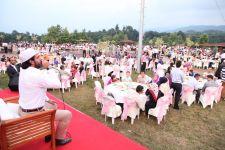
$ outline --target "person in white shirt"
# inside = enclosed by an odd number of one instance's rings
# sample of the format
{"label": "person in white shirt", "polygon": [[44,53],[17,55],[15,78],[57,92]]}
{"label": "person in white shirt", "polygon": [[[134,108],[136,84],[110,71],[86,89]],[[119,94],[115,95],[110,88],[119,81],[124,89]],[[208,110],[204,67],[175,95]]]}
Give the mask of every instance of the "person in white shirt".
{"label": "person in white shirt", "polygon": [[127,71],[125,76],[122,77],[122,82],[132,82],[132,80],[131,76],[130,71]]}
{"label": "person in white shirt", "polygon": [[190,77],[190,78],[187,83],[187,85],[193,88],[194,88],[194,90],[196,93],[196,97],[195,97],[197,104],[198,102],[200,97],[201,91],[201,89],[200,89],[198,80],[200,79],[200,74],[197,73],[193,76],[195,77]]}
{"label": "person in white shirt", "polygon": [[[47,60],[41,60],[40,56],[38,52],[38,51],[32,49],[28,49],[20,53],[20,58],[22,63],[21,66],[19,80],[19,103],[20,107],[19,110],[19,114],[22,116],[33,113],[36,113],[40,111],[44,111],[44,108],[46,108],[45,102],[49,100],[46,94],[47,90],[47,88],[60,88],[61,84],[58,75],[53,71],[48,71],[45,69],[48,68],[49,64]],[[70,111],[66,110],[57,110],[55,116],[55,120],[58,121],[58,125],[56,131],[56,144],[59,145],[63,145],[69,143],[73,139],[69,138],[65,138],[66,132],[66,130],[69,124],[72,117],[72,115]],[[46,138],[46,142],[50,141],[51,138],[48,135]],[[41,67],[46,68],[44,69],[40,70]]]}
{"label": "person in white shirt", "polygon": [[146,75],[144,71],[140,71],[142,72],[138,75],[137,82],[142,84],[146,84],[152,82],[152,78],[147,75]]}
{"label": "person in white shirt", "polygon": [[172,81],[171,88],[173,88],[175,93],[175,98],[174,109],[179,109],[179,108],[178,104],[180,99],[182,88],[182,83],[184,80],[184,75],[185,75],[183,71],[180,68],[182,63],[180,60],[176,62],[176,68],[173,68],[171,71],[171,77]]}
{"label": "person in white shirt", "polygon": [[189,77],[189,79],[187,83],[187,85],[194,88],[194,90],[198,90],[199,88],[199,82],[198,81],[200,77],[200,74],[197,73],[193,76],[195,77]]}

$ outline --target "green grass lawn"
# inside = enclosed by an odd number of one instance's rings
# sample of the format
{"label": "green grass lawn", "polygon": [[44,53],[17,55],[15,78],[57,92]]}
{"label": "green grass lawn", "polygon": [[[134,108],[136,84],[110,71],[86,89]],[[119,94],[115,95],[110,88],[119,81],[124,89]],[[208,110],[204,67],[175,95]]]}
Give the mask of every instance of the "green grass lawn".
{"label": "green grass lawn", "polygon": [[[73,87],[70,92],[66,91],[64,95],[65,101],[73,107],[103,123],[114,130],[124,135],[153,150],[158,149],[168,149],[173,150],[177,149],[181,150],[204,149],[215,149],[220,150],[225,149],[225,101],[221,101],[213,106],[213,109],[207,108],[204,110],[200,104],[194,104],[189,107],[185,104],[180,104],[180,109],[181,110],[177,111],[171,108],[170,109],[166,116],[166,120],[162,121],[160,125],[157,125],[157,121],[156,118],[152,117],[149,119],[142,113],[139,120],[135,118],[134,125],[131,125],[129,117],[124,123],[118,117],[115,121],[115,125],[111,125],[111,120],[109,117],[106,123],[104,120],[104,116],[101,115],[101,110],[100,105],[96,106],[95,102],[94,91],[94,82],[89,77],[85,85],[80,85],[77,89]],[[4,75],[0,75],[0,88],[4,88],[7,87],[7,77]],[[59,90],[49,91],[57,97],[61,98]],[[133,74],[132,78],[136,78],[137,74]]]}

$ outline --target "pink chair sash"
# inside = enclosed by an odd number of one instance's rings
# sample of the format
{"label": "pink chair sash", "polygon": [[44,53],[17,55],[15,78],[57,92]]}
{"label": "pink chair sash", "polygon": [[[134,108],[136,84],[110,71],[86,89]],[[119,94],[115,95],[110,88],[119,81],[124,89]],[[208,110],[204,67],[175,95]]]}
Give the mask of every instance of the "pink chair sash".
{"label": "pink chair sash", "polygon": [[86,81],[86,71],[84,69],[81,73],[81,78],[82,76],[83,81]]}
{"label": "pink chair sash", "polygon": [[114,101],[110,100],[105,100],[103,101],[103,105],[102,109],[101,114],[107,114],[109,112],[110,108],[116,105]]}
{"label": "pink chair sash", "polygon": [[224,86],[219,86],[218,89],[218,91],[216,95],[216,100],[218,103],[221,99],[221,94],[223,87]]}
{"label": "pink chair sash", "polygon": [[89,73],[90,74],[95,71],[94,70],[93,64],[90,64]]}
{"label": "pink chair sash", "polygon": [[99,68],[99,74],[102,76],[106,75],[105,74],[105,66],[104,65],[100,65]]}
{"label": "pink chair sash", "polygon": [[103,91],[101,91],[103,90],[97,87],[95,89],[95,95],[97,102],[103,103],[102,102],[102,100],[105,95]]}
{"label": "pink chair sash", "polygon": [[2,70],[6,70],[6,63],[4,62],[0,62],[0,69]]}
{"label": "pink chair sash", "polygon": [[194,91],[194,88],[189,86],[183,86],[182,93],[182,97],[185,97],[186,96]]}
{"label": "pink chair sash", "polygon": [[121,120],[126,120],[127,118],[128,113],[128,109],[131,107],[136,107],[137,105],[135,101],[125,97],[124,100],[124,104],[123,108],[124,106],[123,112],[121,118]]}
{"label": "pink chair sash", "polygon": [[205,91],[204,97],[206,105],[210,105],[212,102],[213,98],[216,98],[216,95],[218,91],[217,92],[218,88],[216,87],[207,87]]}
{"label": "pink chair sash", "polygon": [[104,87],[107,87],[109,83],[109,82],[111,79],[111,78],[107,76],[108,77],[104,77],[103,79]]}
{"label": "pink chair sash", "polygon": [[159,77],[156,73],[153,79],[153,82],[156,83],[159,81]]}
{"label": "pink chair sash", "polygon": [[69,83],[70,85],[70,77],[68,76],[62,76],[62,77],[61,81],[64,88],[67,88],[68,86]]}
{"label": "pink chair sash", "polygon": [[158,109],[158,113],[156,117],[157,117],[158,123],[160,123],[162,121],[163,117],[166,113],[167,109],[166,108],[168,105],[168,101],[166,101],[166,98],[168,97],[162,97],[160,98],[159,98],[157,102],[157,106],[156,106]]}
{"label": "pink chair sash", "polygon": [[165,103],[168,107],[171,103],[172,105],[172,98],[173,98],[172,94],[172,90],[171,90],[163,96],[163,101],[165,101]]}
{"label": "pink chair sash", "polygon": [[76,72],[75,77],[78,81],[79,83],[81,80],[80,76],[81,78],[80,73],[78,70],[77,73]]}

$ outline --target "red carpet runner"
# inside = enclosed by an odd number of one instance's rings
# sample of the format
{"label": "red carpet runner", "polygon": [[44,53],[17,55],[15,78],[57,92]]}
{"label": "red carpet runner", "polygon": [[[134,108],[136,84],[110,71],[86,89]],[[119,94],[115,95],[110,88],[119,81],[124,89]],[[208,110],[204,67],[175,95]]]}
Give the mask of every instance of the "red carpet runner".
{"label": "red carpet runner", "polygon": [[[69,130],[68,130],[72,137],[73,141],[70,143],[64,146],[57,147],[58,150],[144,150],[148,149],[135,142],[129,139],[121,134],[114,131],[103,124],[95,120],[87,115],[80,112],[66,104],[66,109],[71,111],[73,115],[73,118],[70,125]],[[48,143],[49,144],[44,143],[43,139],[39,140],[34,143],[30,143],[18,149],[21,150],[46,150],[50,149],[50,144]],[[11,91],[7,89],[5,90],[1,90],[0,93],[0,98],[5,98],[15,96],[19,95],[18,94],[17,92],[11,92]],[[48,94],[49,98],[56,101],[58,104],[59,108],[63,108],[63,104],[62,101],[56,98],[52,95]]]}

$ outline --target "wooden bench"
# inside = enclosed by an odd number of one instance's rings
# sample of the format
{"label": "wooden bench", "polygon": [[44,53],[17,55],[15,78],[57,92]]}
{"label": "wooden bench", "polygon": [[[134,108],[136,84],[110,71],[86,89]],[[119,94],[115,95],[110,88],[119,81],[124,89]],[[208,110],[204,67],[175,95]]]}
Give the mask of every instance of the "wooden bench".
{"label": "wooden bench", "polygon": [[[45,110],[47,111],[38,112],[34,114],[27,115],[16,119],[11,119],[6,121],[2,121],[0,124],[0,150],[16,149],[19,146],[26,144],[26,143],[40,139],[44,139],[45,136],[50,135],[52,136],[51,143],[51,149],[55,150],[55,125],[54,127],[55,114],[56,110]],[[18,97],[14,97],[10,98],[4,99],[5,102],[16,103],[18,102]]]}

